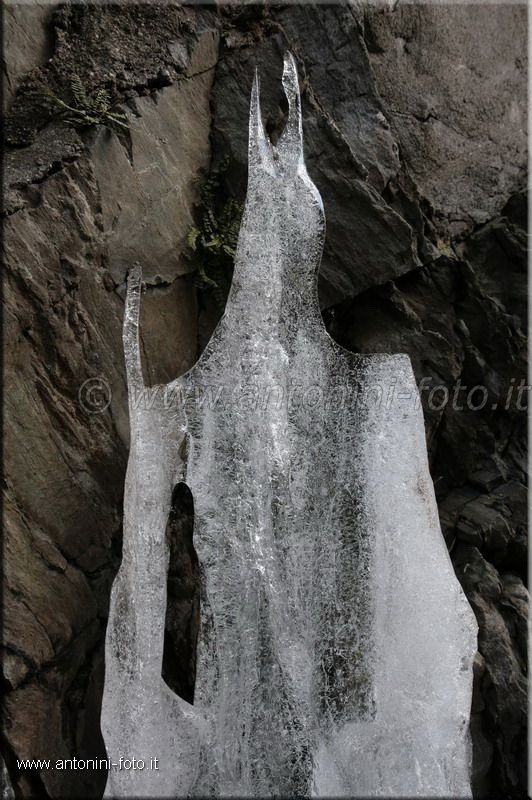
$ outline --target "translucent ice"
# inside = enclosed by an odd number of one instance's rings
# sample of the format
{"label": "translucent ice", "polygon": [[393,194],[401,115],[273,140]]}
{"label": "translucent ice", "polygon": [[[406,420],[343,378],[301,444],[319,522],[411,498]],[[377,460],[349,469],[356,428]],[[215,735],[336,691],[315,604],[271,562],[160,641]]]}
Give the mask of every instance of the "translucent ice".
{"label": "translucent ice", "polygon": [[[469,796],[468,722],[477,625],[454,574],[441,533],[427,461],[423,421],[409,359],[405,356],[358,356],[341,349],[325,332],[317,300],[317,277],[324,237],[324,216],[320,195],[307,174],[303,158],[300,102],[295,61],[287,54],[282,78],[289,105],[288,124],[275,148],[262,126],[257,78],[253,85],[250,116],[248,192],[238,245],[233,282],[225,313],[200,361],[186,375],[144,397],[138,341],[138,319],[141,279],[138,269],[130,275],[123,333],[130,397],[131,449],[126,482],[123,561],[113,587],[106,645],[106,671],[102,726],[110,760],[142,758],[145,769],[111,769],[107,797],[302,796]],[[194,706],[173,695],[161,678],[168,556],[165,534],[173,487],[181,479],[189,485],[195,502],[194,542],[202,570],[201,615]]]}

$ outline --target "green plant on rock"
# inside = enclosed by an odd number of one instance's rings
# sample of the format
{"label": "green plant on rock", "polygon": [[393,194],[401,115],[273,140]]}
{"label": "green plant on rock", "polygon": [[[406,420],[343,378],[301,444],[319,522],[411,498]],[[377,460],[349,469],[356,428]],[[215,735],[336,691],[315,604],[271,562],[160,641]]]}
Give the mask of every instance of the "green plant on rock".
{"label": "green plant on rock", "polygon": [[110,94],[105,88],[99,88],[91,91],[86,88],[78,75],[73,75],[70,84],[71,103],[67,103],[54,92],[51,87],[43,83],[37,85],[37,92],[41,94],[45,104],[54,115],[60,118],[73,127],[87,127],[93,125],[104,125],[114,130],[128,129],[127,117],[122,111],[116,110],[118,102],[113,102]]}
{"label": "green plant on rock", "polygon": [[197,272],[196,284],[200,290],[211,292],[219,306],[224,307],[231,282],[234,259],[243,209],[243,203],[232,196],[221,195],[221,177],[228,167],[226,159],[211,175],[202,189],[201,200],[197,210],[199,222],[197,226],[193,226],[188,233],[187,242],[194,254]]}

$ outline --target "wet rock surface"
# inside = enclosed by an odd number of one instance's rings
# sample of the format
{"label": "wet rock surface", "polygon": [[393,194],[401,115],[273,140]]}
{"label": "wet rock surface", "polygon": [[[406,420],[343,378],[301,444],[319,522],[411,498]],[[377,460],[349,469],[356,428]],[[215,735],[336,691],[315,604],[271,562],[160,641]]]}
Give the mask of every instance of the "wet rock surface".
{"label": "wet rock surface", "polygon": [[[143,309],[143,349],[148,382],[165,381],[191,367],[220,314],[211,297],[196,291],[186,239],[208,171],[230,156],[221,191],[244,197],[248,100],[254,65],[260,66],[266,122],[272,138],[280,133],[286,112],[280,86],[282,52],[289,46],[301,72],[307,167],[323,198],[327,217],[327,245],[320,277],[320,298],[329,330],[342,345],[359,352],[408,352],[421,387],[431,465],[445,539],[480,626],[472,722],[475,795],[518,798],[526,797],[526,553],[525,434],[526,228],[524,103],[526,88],[525,6],[415,7],[260,6],[211,8],[72,6],[49,10],[31,23],[12,6],[12,58],[8,76],[11,99],[5,166],[5,426],[4,735],[2,752],[14,789],[20,797],[100,796],[105,780],[104,770],[17,770],[16,758],[104,757],[98,719],[103,677],[103,644],[110,586],[120,558],[121,504],[129,438],[121,339],[124,277],[133,260],[143,263],[148,283]],[[174,691],[189,699],[193,690],[195,620],[197,616],[197,567],[191,547],[192,501],[182,490],[167,530],[171,547],[164,677]],[[79,128],[47,115],[35,99],[34,86],[43,82],[67,100],[73,72],[90,88],[105,88],[127,114],[129,129],[122,137],[102,126]]]}

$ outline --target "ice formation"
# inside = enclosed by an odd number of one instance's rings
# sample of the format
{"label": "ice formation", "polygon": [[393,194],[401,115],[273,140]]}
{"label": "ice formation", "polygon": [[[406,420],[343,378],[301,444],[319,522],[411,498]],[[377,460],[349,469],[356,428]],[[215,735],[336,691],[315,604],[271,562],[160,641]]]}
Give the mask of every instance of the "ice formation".
{"label": "ice formation", "polygon": [[[189,372],[142,401],[143,387],[138,340],[141,277],[137,269],[130,274],[124,326],[124,341],[130,401],[131,449],[126,480],[123,561],[113,587],[107,637],[102,728],[110,760],[142,758],[145,769],[110,769],[107,797],[469,796],[468,726],[477,625],[455,576],[441,533],[427,460],[422,413],[408,356],[359,356],[343,350],[326,333],[317,301],[317,277],[324,237],[324,216],[320,195],[307,174],[303,158],[300,102],[295,61],[287,54],[282,81],[289,104],[288,122],[276,147],[271,144],[262,126],[257,77],[253,86],[250,112],[248,189],[228,307],[204,354]],[[161,678],[168,555],[164,534],[174,485],[186,481],[195,502],[194,543],[202,569],[201,617],[194,705],[173,694]],[[148,768],[152,758],[158,758],[158,770]]]}

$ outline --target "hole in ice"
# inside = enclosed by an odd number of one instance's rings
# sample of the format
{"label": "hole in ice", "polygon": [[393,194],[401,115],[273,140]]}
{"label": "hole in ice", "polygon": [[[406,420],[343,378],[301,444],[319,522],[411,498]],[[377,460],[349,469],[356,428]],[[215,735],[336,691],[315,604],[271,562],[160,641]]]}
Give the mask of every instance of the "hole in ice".
{"label": "hole in ice", "polygon": [[194,695],[196,660],[196,643],[199,625],[199,565],[193,542],[194,505],[191,491],[185,483],[180,482],[174,488],[171,508],[167,522],[166,533],[169,549],[169,562],[167,578],[167,603],[162,671],[162,676],[167,685],[180,697],[192,704]]}
{"label": "hole in ice", "polygon": [[276,145],[285,127],[288,117],[288,102],[283,90],[280,94],[279,101],[277,108],[272,114],[267,117],[265,124],[265,130],[273,145]]}

